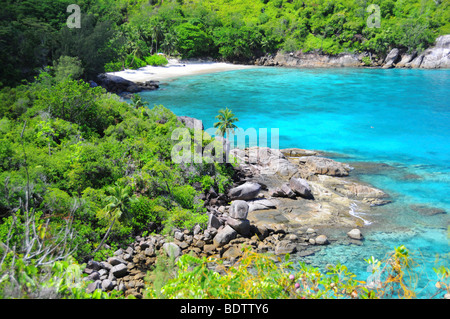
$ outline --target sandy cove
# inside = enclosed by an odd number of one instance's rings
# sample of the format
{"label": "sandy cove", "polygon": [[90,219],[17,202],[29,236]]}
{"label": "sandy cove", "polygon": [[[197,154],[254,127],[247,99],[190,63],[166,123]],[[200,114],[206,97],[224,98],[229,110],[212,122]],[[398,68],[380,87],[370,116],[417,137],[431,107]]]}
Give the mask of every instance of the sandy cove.
{"label": "sandy cove", "polygon": [[127,69],[122,71],[106,73],[108,74],[121,77],[127,80],[137,83],[149,81],[159,81],[176,78],[184,76],[203,74],[228,71],[252,68],[256,66],[216,62],[190,61],[182,61],[175,59],[168,59],[169,63],[165,66],[148,66],[140,68],[136,70]]}

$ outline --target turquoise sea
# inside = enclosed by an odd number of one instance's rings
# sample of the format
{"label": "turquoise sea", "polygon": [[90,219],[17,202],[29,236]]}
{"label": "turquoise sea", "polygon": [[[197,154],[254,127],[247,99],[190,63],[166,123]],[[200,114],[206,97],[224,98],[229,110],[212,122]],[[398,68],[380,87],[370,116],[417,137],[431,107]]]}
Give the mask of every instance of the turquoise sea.
{"label": "turquoise sea", "polygon": [[184,115],[202,119],[206,129],[212,127],[219,109],[229,107],[239,119],[238,126],[244,129],[255,128],[279,129],[279,148],[296,147],[330,152],[330,157],[348,163],[356,168],[351,174],[387,192],[391,196],[392,204],[375,208],[373,214],[361,217],[370,223],[361,231],[366,236],[362,246],[336,243],[325,247],[312,256],[305,257],[305,261],[320,268],[339,262],[343,263],[363,281],[370,275],[364,258],[372,256],[381,259],[395,247],[404,244],[421,266],[415,272],[421,276],[417,284],[418,297],[428,297],[435,293],[434,285],[429,284],[429,279],[436,279],[432,268],[441,265],[449,266],[450,160],[450,70],[366,69],[319,69],[254,68],[248,69],[184,77],[162,83],[160,90],[142,93],[143,99],[154,105],[162,104],[178,115]]}

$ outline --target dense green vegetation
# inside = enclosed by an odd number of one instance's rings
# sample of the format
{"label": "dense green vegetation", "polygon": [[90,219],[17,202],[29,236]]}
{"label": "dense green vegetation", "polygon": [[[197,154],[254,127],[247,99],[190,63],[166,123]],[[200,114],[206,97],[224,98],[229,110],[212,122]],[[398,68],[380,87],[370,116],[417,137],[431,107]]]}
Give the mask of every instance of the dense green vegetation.
{"label": "dense green vegetation", "polygon": [[[402,47],[411,50],[422,50],[434,42],[437,36],[450,33],[450,0],[325,0],[163,0],[78,1],[81,11],[81,28],[67,28],[66,21],[70,14],[65,11],[71,0],[33,0],[21,1],[9,0],[3,5],[0,15],[0,60],[4,63],[0,73],[1,85],[15,86],[24,78],[31,80],[41,70],[53,65],[61,56],[78,57],[83,69],[81,76],[85,79],[94,79],[99,72],[119,70],[123,68],[137,68],[147,64],[163,64],[167,62],[154,54],[161,52],[171,56],[194,57],[210,57],[229,60],[246,61],[278,50],[293,51],[301,49],[305,51],[318,50],[330,54],[365,51],[384,56],[391,47]],[[366,23],[372,12],[366,10],[370,3],[380,6],[381,28],[372,28]]]}
{"label": "dense green vegetation", "polygon": [[[124,0],[78,1],[81,11],[81,28],[68,29],[66,8],[72,0],[9,0],[2,4],[0,15],[0,59],[3,63],[0,73],[0,228],[0,298],[14,297],[43,298],[112,298],[119,293],[86,293],[81,278],[82,263],[90,259],[101,260],[121,246],[129,244],[135,236],[158,232],[169,233],[172,228],[191,229],[196,225],[205,226],[208,218],[200,194],[211,187],[222,194],[230,184],[232,171],[231,165],[215,163],[176,164],[171,160],[172,132],[182,125],[171,111],[161,106],[148,107],[136,94],[129,105],[100,87],[92,87],[86,82],[101,72],[152,65],[166,65],[167,59],[157,53],[186,58],[203,57],[244,61],[279,50],[319,50],[329,54],[364,51],[383,54],[395,45],[418,51],[426,47],[439,35],[450,33],[450,0],[372,0],[381,7],[382,23],[379,29],[366,27],[367,1],[333,0],[326,1],[312,0],[173,0]],[[226,298],[355,297],[352,293],[369,298],[381,297],[389,289],[403,290],[398,296],[411,297],[411,291],[404,285],[402,269],[409,267],[407,251],[400,247],[387,261],[385,289],[377,295],[364,290],[342,266],[337,267],[326,276],[304,265],[293,280],[289,276],[291,268],[259,255],[244,255],[243,264],[257,270],[256,275],[248,267],[234,266],[224,275],[206,269],[207,261],[186,256],[179,260],[177,277],[162,276],[159,284],[148,286],[148,297],[197,297]],[[235,127],[236,117],[229,109],[219,112],[217,127],[222,135]],[[449,270],[444,268],[437,270],[441,291],[449,290]],[[300,278],[314,289],[300,292],[294,281]],[[203,147],[213,139],[207,135],[203,141]]]}
{"label": "dense green vegetation", "polygon": [[[79,69],[78,61],[64,58],[60,62],[67,66],[53,74],[43,73],[31,84],[3,89],[0,94],[0,298],[124,298],[123,293],[116,291],[87,293],[82,271],[87,259],[103,260],[117,249],[131,243],[136,235],[144,235],[154,232],[168,233],[172,228],[191,229],[197,224],[204,227],[208,220],[203,203],[198,194],[213,187],[218,192],[224,192],[231,179],[232,169],[228,164],[211,163],[193,164],[176,164],[171,161],[172,133],[175,128],[183,127],[174,114],[162,106],[148,107],[136,96],[129,105],[98,87],[92,88],[82,80],[74,80],[71,75],[61,78],[66,71]],[[408,250],[404,247],[398,247],[381,262],[373,258],[366,260],[380,280],[378,289],[369,289],[342,265],[332,266],[327,273],[301,263],[296,269],[289,260],[280,263],[272,257],[245,251],[241,262],[220,272],[213,271],[208,265],[223,265],[220,259],[199,259],[185,254],[175,264],[161,254],[147,284],[145,298],[343,298],[410,298],[415,296],[414,283],[407,280],[414,265]],[[436,295],[450,294],[450,273],[447,267],[436,268]],[[231,129],[235,118],[230,110],[221,110],[218,116],[218,128]],[[211,137],[205,136],[203,146],[211,142]],[[195,132],[190,130],[192,141]]]}
{"label": "dense green vegetation", "polygon": [[78,235],[71,243],[76,249],[73,256],[81,261],[97,247],[103,237],[112,246],[128,240],[134,235],[151,232],[163,226],[168,230],[172,227],[192,227],[197,223],[205,225],[207,219],[202,201],[197,198],[198,192],[191,185],[197,181],[208,181],[208,185],[222,190],[229,180],[230,169],[216,164],[198,164],[194,167],[175,165],[171,160],[171,149],[175,142],[171,140],[172,131],[182,125],[173,113],[161,106],[150,109],[144,105],[121,103],[118,97],[107,93],[101,88],[91,88],[84,81],[68,79],[58,82],[56,77],[43,73],[34,83],[3,90],[0,94],[0,185],[0,214],[4,221],[0,240],[5,242],[8,229],[12,222],[12,215],[21,219],[25,213],[41,214],[40,224],[48,220],[53,225],[70,218]]}
{"label": "dense green vegetation", "polygon": [[[148,297],[183,298],[207,299],[211,298],[250,299],[336,299],[415,298],[414,281],[412,271],[416,265],[414,259],[406,247],[400,246],[387,254],[385,259],[380,261],[372,257],[366,261],[372,269],[373,276],[378,279],[374,287],[368,288],[365,281],[359,281],[355,279],[356,275],[350,272],[345,265],[340,264],[327,266],[327,272],[323,273],[319,269],[300,262],[296,266],[286,254],[284,262],[280,259],[276,260],[272,257],[254,253],[249,250],[243,249],[243,255],[239,263],[228,269],[217,259],[195,258],[185,254],[177,261],[178,271],[173,278],[168,278],[163,286],[157,290],[151,286],[147,288]],[[438,293],[448,292],[450,272],[446,267],[436,268]],[[214,263],[221,273],[207,268]]]}

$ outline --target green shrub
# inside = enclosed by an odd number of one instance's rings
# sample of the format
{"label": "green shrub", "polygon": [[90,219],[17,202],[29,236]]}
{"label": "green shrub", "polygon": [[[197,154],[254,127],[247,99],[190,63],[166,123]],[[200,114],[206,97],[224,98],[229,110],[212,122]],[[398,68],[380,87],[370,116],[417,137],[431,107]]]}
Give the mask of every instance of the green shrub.
{"label": "green shrub", "polygon": [[[410,298],[416,297],[414,289],[416,282],[414,277],[409,277],[414,263],[408,251],[403,245],[389,252],[384,260],[379,261],[372,257],[366,261],[372,269],[372,273],[379,278],[378,287],[369,288],[366,282],[355,279],[356,275],[350,272],[346,266],[341,264],[328,265],[325,273],[316,268],[301,261],[295,266],[290,260],[289,254],[285,255],[285,261],[270,255],[256,253],[247,248],[243,247],[242,257],[230,267],[224,267],[223,260],[216,258],[197,258],[187,254],[180,257],[177,262],[177,273],[175,277],[166,281],[164,286],[147,286],[145,295],[150,298],[160,297],[164,298],[225,299],[355,299]],[[443,296],[450,293],[450,270],[443,266],[434,270],[437,276],[436,291],[435,296]]]}
{"label": "green shrub", "polygon": [[362,58],[362,62],[363,62],[365,66],[370,66],[372,63],[371,59],[369,58],[371,57],[366,57],[368,56]]}
{"label": "green shrub", "polygon": [[84,71],[83,66],[82,68],[82,63],[78,57],[61,56],[58,60],[54,62],[54,66],[53,68],[55,75],[55,80],[59,82],[64,80],[68,78],[75,80],[79,79],[82,75]]}
{"label": "green shrub", "polygon": [[63,217],[68,216],[73,205],[73,200],[70,195],[63,191],[57,188],[49,188],[44,197],[44,205],[46,209],[54,215],[59,217],[59,216]]}
{"label": "green shrub", "polygon": [[195,189],[192,186],[188,185],[182,185],[180,186],[176,186],[172,188],[172,193],[175,200],[175,201],[181,205],[181,207],[188,209],[194,209],[194,204],[195,206],[194,200],[197,193]]}
{"label": "green shrub", "polygon": [[173,228],[184,229],[192,230],[196,224],[199,224],[202,229],[205,229],[209,218],[207,214],[204,214],[181,208],[182,207],[175,207],[168,212],[167,219],[163,221],[164,229],[164,233],[169,233]]}
{"label": "green shrub", "polygon": [[106,63],[104,67],[106,73],[107,72],[117,72],[123,70],[124,66],[124,65],[122,62],[118,61],[112,61],[114,62],[110,62]]}
{"label": "green shrub", "polygon": [[158,224],[162,222],[166,216],[166,210],[164,207],[160,206],[157,199],[151,199],[145,196],[140,196],[135,200],[130,203],[129,212],[131,216],[131,223],[134,230],[139,232],[146,231],[150,230],[149,225],[152,223],[156,223]]}
{"label": "green shrub", "polygon": [[164,56],[160,55],[151,55],[153,56],[148,56],[144,58],[144,59],[147,64],[147,65],[156,66],[164,66],[168,64],[168,61]]}

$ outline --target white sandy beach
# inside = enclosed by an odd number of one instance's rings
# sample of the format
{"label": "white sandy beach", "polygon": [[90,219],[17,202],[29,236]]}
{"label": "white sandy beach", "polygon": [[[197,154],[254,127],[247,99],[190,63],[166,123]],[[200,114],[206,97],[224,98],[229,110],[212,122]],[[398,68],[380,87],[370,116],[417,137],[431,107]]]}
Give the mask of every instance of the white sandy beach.
{"label": "white sandy beach", "polygon": [[148,66],[135,70],[127,69],[123,71],[113,72],[107,73],[109,74],[119,76],[133,82],[143,82],[152,80],[159,81],[191,75],[210,73],[250,68],[255,67],[250,65],[241,65],[228,63],[208,62],[181,62],[175,59],[169,59],[169,63],[165,66]]}

